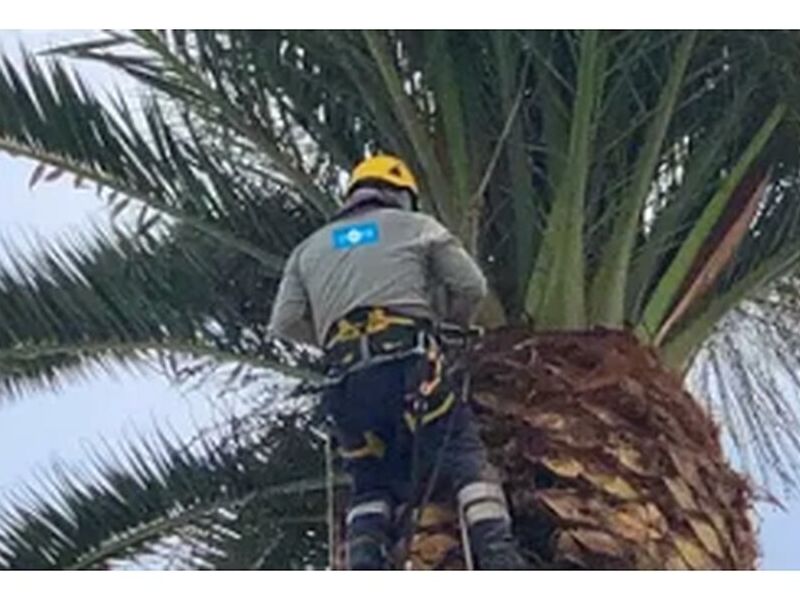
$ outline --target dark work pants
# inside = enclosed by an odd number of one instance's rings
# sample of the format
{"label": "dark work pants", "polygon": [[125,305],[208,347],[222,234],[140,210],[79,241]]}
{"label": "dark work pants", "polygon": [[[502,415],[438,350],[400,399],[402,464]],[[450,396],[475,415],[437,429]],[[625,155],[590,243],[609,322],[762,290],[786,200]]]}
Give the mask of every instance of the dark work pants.
{"label": "dark work pants", "polygon": [[[359,457],[345,458],[344,467],[353,477],[354,487],[351,507],[374,500],[386,500],[392,508],[416,499],[412,494],[420,495],[420,489],[412,490],[412,472],[414,435],[403,414],[411,409],[414,391],[419,384],[417,362],[421,359],[413,358],[381,364],[352,373],[338,386],[327,391],[324,397],[327,409],[333,420],[338,441],[344,456],[364,450]],[[455,393],[455,402],[450,410],[420,428],[418,443],[418,486],[429,477],[436,463],[440,461],[437,473],[436,488],[451,494],[470,483],[497,479],[490,466],[471,411],[462,401],[458,384],[444,380],[431,400],[429,411]],[[352,532],[348,526],[348,536],[365,533],[362,529],[384,529],[374,535],[382,540],[393,537],[396,533],[386,529],[387,521],[377,518],[361,520],[359,531]],[[371,439],[372,451],[366,453]]]}

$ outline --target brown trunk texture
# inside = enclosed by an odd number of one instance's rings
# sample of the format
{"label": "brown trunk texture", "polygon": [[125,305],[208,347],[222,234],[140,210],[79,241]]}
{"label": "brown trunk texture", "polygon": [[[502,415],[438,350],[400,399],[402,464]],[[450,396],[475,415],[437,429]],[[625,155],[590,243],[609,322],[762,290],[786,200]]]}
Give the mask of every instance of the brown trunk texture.
{"label": "brown trunk texture", "polygon": [[[531,335],[529,331],[509,329],[490,333],[475,351],[472,361],[473,401],[493,463],[503,471],[518,540],[533,569],[752,569],[757,558],[755,536],[750,519],[751,495],[747,482],[729,467],[722,454],[717,426],[684,389],[680,378],[661,365],[656,353],[625,332],[602,330],[587,332]],[[412,568],[463,569],[457,525],[452,509],[428,505],[412,546]]]}

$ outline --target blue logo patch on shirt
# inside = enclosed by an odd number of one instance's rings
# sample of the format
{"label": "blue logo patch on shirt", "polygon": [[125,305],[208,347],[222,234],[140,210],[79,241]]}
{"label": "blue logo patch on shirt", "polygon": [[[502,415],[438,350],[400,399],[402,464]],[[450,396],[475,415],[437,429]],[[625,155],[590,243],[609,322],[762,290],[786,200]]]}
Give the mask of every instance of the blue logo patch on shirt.
{"label": "blue logo patch on shirt", "polygon": [[356,223],[334,229],[332,235],[333,247],[337,249],[348,249],[366,245],[376,244],[379,240],[379,229],[376,222],[365,222],[361,223]]}

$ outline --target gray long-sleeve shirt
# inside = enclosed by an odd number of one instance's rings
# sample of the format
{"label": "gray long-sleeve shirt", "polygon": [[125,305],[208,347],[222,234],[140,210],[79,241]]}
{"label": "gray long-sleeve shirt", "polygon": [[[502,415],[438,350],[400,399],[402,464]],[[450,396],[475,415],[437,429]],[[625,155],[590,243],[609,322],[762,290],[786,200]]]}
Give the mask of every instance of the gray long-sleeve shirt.
{"label": "gray long-sleeve shirt", "polygon": [[358,307],[383,306],[412,316],[430,319],[435,322],[446,320],[467,326],[487,291],[486,281],[480,269],[455,237],[433,218],[426,215],[392,208],[373,207],[329,223],[304,240],[292,253],[287,262],[272,312],[270,331],[275,335],[321,346],[329,329],[335,321]]}

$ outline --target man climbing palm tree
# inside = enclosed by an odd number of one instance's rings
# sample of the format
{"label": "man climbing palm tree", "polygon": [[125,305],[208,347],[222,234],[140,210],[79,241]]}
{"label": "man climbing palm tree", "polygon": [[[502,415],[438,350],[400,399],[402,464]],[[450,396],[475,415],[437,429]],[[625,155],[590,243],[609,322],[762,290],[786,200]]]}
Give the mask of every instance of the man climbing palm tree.
{"label": "man climbing palm tree", "polygon": [[[417,212],[418,185],[404,162],[392,156],[378,156],[363,161],[352,173],[346,204],[331,221],[300,244],[288,259],[272,314],[271,330],[277,335],[324,347],[328,374],[338,382],[324,395],[324,402],[335,423],[346,466],[353,476],[355,489],[347,517],[347,552],[349,569],[388,569],[392,538],[405,532],[393,532],[393,515],[400,505],[415,502],[418,466],[430,471],[438,461],[441,475],[455,493],[464,518],[477,566],[483,569],[519,569],[525,566],[513,543],[505,497],[487,457],[468,406],[460,403],[443,365],[443,358],[433,330],[436,323],[447,320],[466,328],[486,292],[486,282],[480,270],[457,240],[437,220]],[[435,289],[442,287],[445,298],[437,307]]]}

